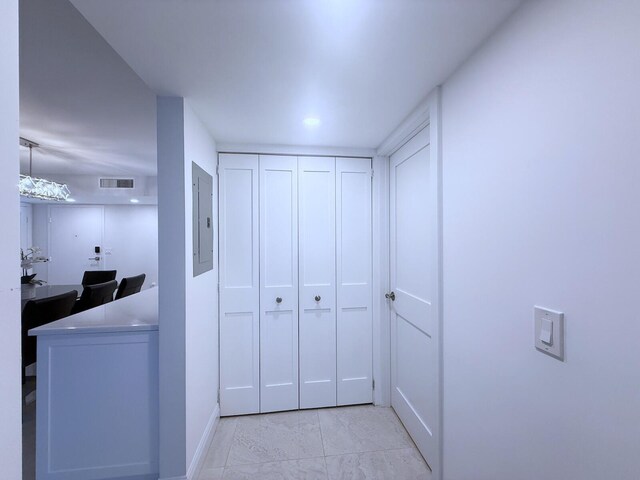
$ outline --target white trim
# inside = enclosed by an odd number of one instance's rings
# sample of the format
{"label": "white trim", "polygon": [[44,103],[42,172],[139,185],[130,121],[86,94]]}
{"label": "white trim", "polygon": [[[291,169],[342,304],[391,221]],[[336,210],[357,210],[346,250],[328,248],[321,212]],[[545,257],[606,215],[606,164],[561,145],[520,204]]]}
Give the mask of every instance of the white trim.
{"label": "white trim", "polygon": [[[381,143],[376,152],[377,156],[390,156],[413,137],[418,132],[428,125],[430,121],[430,112],[432,107],[433,97],[433,93],[431,93],[426,100],[416,107],[386,139]],[[439,86],[433,92],[439,92]]]}
{"label": "white trim", "polygon": [[373,294],[372,310],[373,314],[373,378],[375,379],[374,404],[382,406],[390,406],[390,329],[390,312],[388,301],[383,297],[389,288],[389,157],[375,156],[372,161],[375,174],[373,178],[372,189],[372,196],[373,264],[373,280],[372,284]]}
{"label": "white trim", "polygon": [[209,448],[211,444],[220,419],[220,411],[219,404],[216,404],[201,438],[190,465],[187,471],[186,480],[194,480],[200,473]]}
{"label": "white trim", "polygon": [[327,147],[323,146],[306,146],[284,145],[239,144],[232,144],[218,143],[218,153],[233,153],[256,154],[282,155],[305,156],[317,156],[371,158],[376,155],[376,150],[372,148]]}
{"label": "white trim", "polygon": [[442,117],[441,102],[442,96],[441,87],[436,87],[428,97],[430,108],[430,136],[431,150],[436,157],[438,176],[437,183],[438,192],[437,247],[439,260],[436,285],[438,302],[439,342],[439,402],[439,468],[434,474],[435,480],[440,480],[444,478],[443,448],[444,436],[443,424],[444,396],[444,359],[443,350],[444,344],[443,339],[444,335],[443,282],[443,164],[442,141]]}

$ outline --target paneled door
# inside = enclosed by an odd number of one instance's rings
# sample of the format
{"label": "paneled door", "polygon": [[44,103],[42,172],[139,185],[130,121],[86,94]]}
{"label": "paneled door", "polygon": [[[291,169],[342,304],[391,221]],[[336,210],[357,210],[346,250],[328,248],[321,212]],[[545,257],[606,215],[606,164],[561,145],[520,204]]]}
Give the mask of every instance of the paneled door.
{"label": "paneled door", "polygon": [[372,375],[372,242],[371,215],[371,160],[367,158],[336,158],[336,237],[337,293],[337,405],[344,405],[371,403],[373,394]]}
{"label": "paneled door", "polygon": [[[49,207],[50,222],[49,227],[49,245],[48,282],[52,284],[80,284],[85,270],[104,270],[104,258],[102,250],[104,219],[104,208],[100,206],[69,206],[55,205]],[[96,254],[96,246],[101,251]]]}
{"label": "paneled door", "polygon": [[220,319],[219,323],[220,387],[220,407],[222,416],[255,413],[260,412],[259,301],[260,296],[259,279],[259,227],[258,190],[259,186],[258,155],[235,155],[220,154],[219,159],[219,220],[220,224],[219,247]]}
{"label": "paneled door", "polygon": [[336,406],[336,326],[335,221],[335,159],[324,157],[298,157],[299,179],[299,297],[300,319],[299,331],[300,391],[300,409]]}
{"label": "paneled door", "polygon": [[260,155],[260,367],[261,387],[260,412],[298,409],[298,263],[297,158],[289,156]]}
{"label": "paneled door", "polygon": [[429,128],[428,126],[392,155],[390,163],[390,225],[391,293],[392,405],[413,439],[428,464],[439,471],[440,400],[439,395],[440,341],[438,305],[439,254],[438,250],[439,200],[438,165],[430,154]]}

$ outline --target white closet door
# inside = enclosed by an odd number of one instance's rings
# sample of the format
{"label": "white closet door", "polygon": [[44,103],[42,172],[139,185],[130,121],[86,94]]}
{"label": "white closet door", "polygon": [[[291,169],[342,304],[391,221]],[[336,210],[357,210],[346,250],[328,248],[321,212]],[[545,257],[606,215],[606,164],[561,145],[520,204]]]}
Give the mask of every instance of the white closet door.
{"label": "white closet door", "polygon": [[220,290],[220,407],[222,416],[253,413],[258,413],[260,409],[259,360],[259,286],[258,185],[258,155],[230,155],[220,154],[219,159],[219,211],[220,233],[219,240],[220,270],[219,274]]}
{"label": "white closet door", "polygon": [[297,157],[260,155],[260,164],[260,330],[261,412],[298,409],[298,289],[297,232]]}
{"label": "white closet door", "polygon": [[299,341],[300,345],[300,408],[311,408],[336,406],[336,326],[335,223],[335,159],[323,157],[298,157],[299,175],[299,266],[300,272],[299,291],[300,313]]}
{"label": "white closet door", "polygon": [[371,160],[356,158],[336,158],[336,228],[337,274],[337,404],[341,405],[371,403],[373,390],[372,379],[372,239],[371,218]]}

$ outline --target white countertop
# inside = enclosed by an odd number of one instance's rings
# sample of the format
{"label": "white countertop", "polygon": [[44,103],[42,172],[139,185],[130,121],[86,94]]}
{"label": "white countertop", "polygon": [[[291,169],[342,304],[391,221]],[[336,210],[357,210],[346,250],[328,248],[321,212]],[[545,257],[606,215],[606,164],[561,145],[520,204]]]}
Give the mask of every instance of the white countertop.
{"label": "white countertop", "polygon": [[58,334],[127,332],[138,331],[158,330],[158,288],[154,287],[133,295],[109,303],[50,323],[30,330],[28,335],[32,336]]}

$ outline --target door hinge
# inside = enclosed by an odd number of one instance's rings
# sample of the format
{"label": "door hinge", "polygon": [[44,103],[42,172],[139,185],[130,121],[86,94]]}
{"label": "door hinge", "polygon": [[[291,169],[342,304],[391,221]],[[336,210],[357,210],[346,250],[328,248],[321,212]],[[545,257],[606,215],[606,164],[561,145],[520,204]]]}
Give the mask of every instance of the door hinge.
{"label": "door hinge", "polygon": [[217,164],[216,167],[216,175],[219,175],[219,164]]}
{"label": "door hinge", "polygon": [[374,169],[371,169],[371,173],[370,171],[371,178],[374,178]]}
{"label": "door hinge", "polygon": [[220,401],[220,391],[218,388],[217,395],[217,402],[219,405]]}
{"label": "door hinge", "polygon": [[372,389],[375,390],[375,379],[372,379]]}

